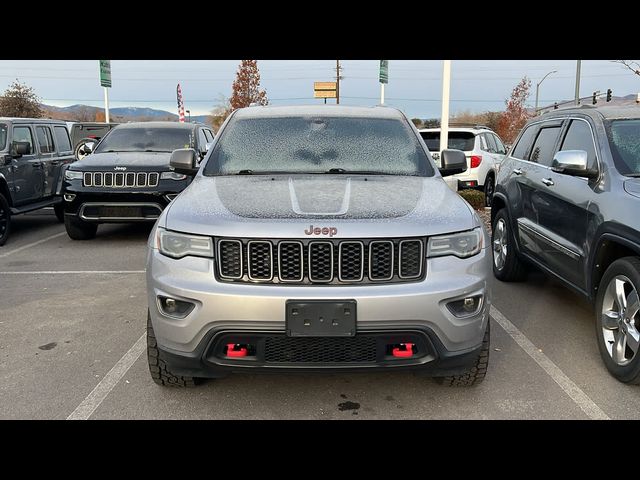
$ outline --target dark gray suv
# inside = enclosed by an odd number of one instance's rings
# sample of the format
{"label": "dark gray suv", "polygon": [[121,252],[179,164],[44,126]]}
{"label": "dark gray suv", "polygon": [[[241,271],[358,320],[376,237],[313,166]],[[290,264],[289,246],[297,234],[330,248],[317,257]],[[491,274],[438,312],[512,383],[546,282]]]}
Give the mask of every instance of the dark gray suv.
{"label": "dark gray suv", "polygon": [[598,346],[605,364],[613,376],[623,382],[640,384],[640,299],[640,174],[640,107],[598,107],[585,106],[554,111],[529,121],[500,167],[492,207],[494,274],[501,281],[521,280],[525,272],[524,261],[537,266],[595,302]]}

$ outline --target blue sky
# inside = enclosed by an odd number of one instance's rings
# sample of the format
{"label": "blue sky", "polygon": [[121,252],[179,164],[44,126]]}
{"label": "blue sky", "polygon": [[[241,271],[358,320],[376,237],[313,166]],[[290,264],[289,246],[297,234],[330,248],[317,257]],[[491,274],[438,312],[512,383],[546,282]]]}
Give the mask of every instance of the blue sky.
{"label": "blue sky", "polygon": [[[176,83],[181,83],[186,108],[194,115],[207,114],[231,93],[231,87],[239,62],[235,60],[213,61],[157,61],[113,60],[111,65],[113,86],[109,91],[111,107],[132,106],[157,108],[176,113]],[[540,106],[574,97],[576,60],[453,60],[452,65],[451,112],[501,110],[512,89],[525,74],[532,80],[532,92],[528,102],[533,106],[536,84],[547,72],[558,70],[540,85]],[[98,81],[98,60],[32,60],[24,61],[0,61],[0,93],[16,78],[34,87],[44,103],[63,106],[79,103],[103,107],[103,93]],[[431,118],[440,116],[442,61],[389,60],[389,83],[386,87],[386,104],[398,107],[411,117]],[[323,100],[313,98],[313,81],[331,81],[335,75],[335,60],[259,60],[262,83],[272,104],[277,105],[319,103]],[[580,96],[588,96],[595,90],[605,91],[610,87],[616,97],[640,92],[640,77],[621,66],[606,60],[584,60],[582,64]],[[341,84],[341,103],[353,105],[373,105],[379,103],[378,60],[341,60],[344,79]]]}

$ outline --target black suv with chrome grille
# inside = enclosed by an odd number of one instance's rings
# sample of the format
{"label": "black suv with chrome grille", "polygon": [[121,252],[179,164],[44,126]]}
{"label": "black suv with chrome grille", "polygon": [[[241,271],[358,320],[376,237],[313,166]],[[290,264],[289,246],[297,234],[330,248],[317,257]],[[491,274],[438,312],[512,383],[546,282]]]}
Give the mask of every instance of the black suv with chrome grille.
{"label": "black suv with chrome grille", "polygon": [[191,181],[187,175],[174,172],[169,165],[170,153],[177,148],[193,148],[202,159],[213,139],[213,133],[207,126],[193,123],[159,122],[140,122],[119,125],[108,133],[93,149],[93,153],[74,163],[65,171],[63,191],[66,230],[70,238],[80,240],[93,238],[96,234],[98,224],[147,221],[155,221],[163,210]]}

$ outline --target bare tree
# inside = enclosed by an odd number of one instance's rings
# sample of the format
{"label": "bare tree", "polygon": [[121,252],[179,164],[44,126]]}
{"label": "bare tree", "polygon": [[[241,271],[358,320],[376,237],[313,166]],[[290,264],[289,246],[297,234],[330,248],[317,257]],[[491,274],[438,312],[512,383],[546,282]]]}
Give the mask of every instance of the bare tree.
{"label": "bare tree", "polygon": [[40,118],[45,114],[40,105],[40,99],[36,94],[32,86],[30,87],[16,79],[5,91],[0,98],[0,116],[27,118]]}
{"label": "bare tree", "polygon": [[640,76],[640,63],[636,62],[637,61],[623,60],[614,60],[611,62],[616,63],[622,65],[637,75]]}

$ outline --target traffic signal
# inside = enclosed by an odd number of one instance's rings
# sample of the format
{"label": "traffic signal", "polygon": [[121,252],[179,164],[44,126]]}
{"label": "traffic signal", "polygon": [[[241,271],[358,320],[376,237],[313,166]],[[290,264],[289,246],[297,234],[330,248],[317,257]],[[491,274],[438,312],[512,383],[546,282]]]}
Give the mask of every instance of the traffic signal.
{"label": "traffic signal", "polygon": [[592,100],[592,104],[595,105],[597,102],[597,92],[593,92]]}
{"label": "traffic signal", "polygon": [[607,90],[606,98],[606,102],[610,102],[612,97],[612,90],[610,89]]}

